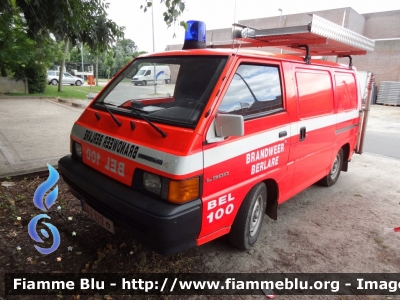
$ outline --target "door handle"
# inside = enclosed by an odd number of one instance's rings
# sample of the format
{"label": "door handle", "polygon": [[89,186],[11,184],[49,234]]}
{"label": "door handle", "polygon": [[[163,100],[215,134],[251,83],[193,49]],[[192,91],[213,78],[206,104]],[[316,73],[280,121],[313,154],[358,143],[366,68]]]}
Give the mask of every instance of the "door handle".
{"label": "door handle", "polygon": [[280,132],[279,133],[279,138],[287,136],[287,131],[282,131]]}
{"label": "door handle", "polygon": [[300,141],[304,141],[306,137],[306,127],[301,127],[300,130]]}

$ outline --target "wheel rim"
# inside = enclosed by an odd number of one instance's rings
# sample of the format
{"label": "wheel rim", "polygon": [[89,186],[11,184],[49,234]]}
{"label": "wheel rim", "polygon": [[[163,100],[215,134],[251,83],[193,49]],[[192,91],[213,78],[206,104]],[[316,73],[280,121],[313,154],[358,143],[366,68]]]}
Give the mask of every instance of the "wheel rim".
{"label": "wheel rim", "polygon": [[259,195],[254,205],[250,221],[250,236],[254,236],[257,232],[261,224],[262,215],[261,214],[262,201],[262,197],[263,196]]}
{"label": "wheel rim", "polygon": [[331,178],[334,179],[337,175],[339,171],[340,159],[340,157],[338,153],[337,156],[336,155],[335,160],[332,166],[330,174]]}

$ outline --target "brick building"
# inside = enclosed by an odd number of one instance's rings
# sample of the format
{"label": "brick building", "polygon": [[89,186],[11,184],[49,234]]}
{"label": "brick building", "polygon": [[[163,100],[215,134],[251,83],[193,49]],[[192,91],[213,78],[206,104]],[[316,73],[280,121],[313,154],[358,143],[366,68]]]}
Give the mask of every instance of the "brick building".
{"label": "brick building", "polygon": [[[353,56],[353,63],[359,71],[372,71],[375,75],[375,81],[379,88],[380,81],[400,81],[400,10],[374,13],[364,14],[360,14],[350,7],[336,9],[311,12],[282,16],[245,20],[241,20],[237,23],[260,29],[277,28],[281,23],[281,27],[288,27],[308,24],[311,20],[311,14],[315,14],[330,21],[367,37],[371,39],[375,40],[375,51],[363,56]],[[221,28],[223,29],[207,30],[207,42],[226,41],[231,40],[232,28]],[[166,50],[172,50],[181,49],[183,45],[168,45]],[[281,50],[271,48],[263,50],[272,52],[276,52]],[[338,62],[348,64],[348,59],[339,59]],[[336,60],[336,58],[330,57],[329,60]]]}

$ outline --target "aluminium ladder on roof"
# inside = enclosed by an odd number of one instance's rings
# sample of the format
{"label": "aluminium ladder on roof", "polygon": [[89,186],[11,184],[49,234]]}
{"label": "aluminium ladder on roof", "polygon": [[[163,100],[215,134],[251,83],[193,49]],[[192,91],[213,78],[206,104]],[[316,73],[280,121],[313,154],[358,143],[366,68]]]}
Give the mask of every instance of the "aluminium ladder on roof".
{"label": "aluminium ladder on roof", "polygon": [[366,53],[374,50],[375,41],[354,32],[313,14],[311,23],[307,25],[266,29],[256,29],[238,24],[233,24],[234,27],[242,27],[241,31],[238,35],[238,30],[233,30],[233,41],[219,42],[212,42],[206,47],[213,48],[273,47],[287,49],[301,54],[306,51],[301,47],[309,46],[309,55],[314,56],[328,56],[333,55],[337,56],[356,55],[365,55]]}

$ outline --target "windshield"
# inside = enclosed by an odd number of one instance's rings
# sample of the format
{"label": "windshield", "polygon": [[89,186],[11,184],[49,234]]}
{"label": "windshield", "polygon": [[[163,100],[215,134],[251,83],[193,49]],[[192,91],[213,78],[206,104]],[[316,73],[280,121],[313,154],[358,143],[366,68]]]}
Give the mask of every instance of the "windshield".
{"label": "windshield", "polygon": [[[130,115],[133,119],[139,117],[132,109],[138,110],[152,121],[174,125],[191,127],[195,126],[206,105],[227,60],[227,56],[171,56],[156,58],[141,58],[136,60],[112,82],[96,101],[93,105],[105,103],[116,114]],[[143,75],[139,79],[138,75]]]}

